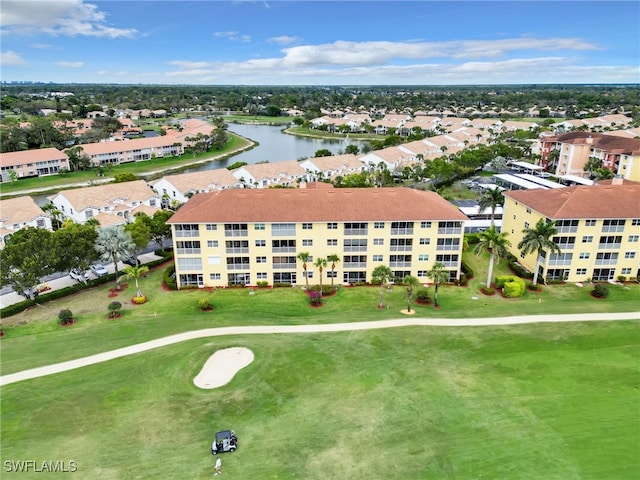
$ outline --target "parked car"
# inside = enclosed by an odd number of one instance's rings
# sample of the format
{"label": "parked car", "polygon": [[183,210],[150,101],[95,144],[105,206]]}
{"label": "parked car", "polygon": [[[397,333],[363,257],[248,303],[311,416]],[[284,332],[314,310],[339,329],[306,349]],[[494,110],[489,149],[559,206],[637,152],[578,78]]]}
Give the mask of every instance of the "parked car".
{"label": "parked car", "polygon": [[98,277],[104,276],[108,274],[108,272],[105,267],[101,264],[95,264],[90,267],[90,268],[94,275]]}
{"label": "parked car", "polygon": [[233,430],[224,430],[216,433],[214,441],[212,442],[211,449],[212,454],[215,455],[222,452],[232,452],[236,450],[237,446],[237,436]]}
{"label": "parked car", "polygon": [[136,267],[141,265],[141,261],[136,257],[132,255],[128,256],[127,256],[122,259],[122,262],[128,265]]}
{"label": "parked car", "polygon": [[71,270],[69,274],[71,278],[77,281],[80,281],[85,282],[89,280],[89,275],[86,271],[75,268]]}

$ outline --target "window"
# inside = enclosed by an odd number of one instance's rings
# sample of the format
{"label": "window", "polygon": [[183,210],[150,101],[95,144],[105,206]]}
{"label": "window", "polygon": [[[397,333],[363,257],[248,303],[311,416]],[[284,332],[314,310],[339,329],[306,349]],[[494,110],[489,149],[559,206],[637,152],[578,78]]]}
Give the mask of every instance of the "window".
{"label": "window", "polygon": [[620,232],[624,231],[625,221],[624,219],[616,219],[612,220],[604,220],[603,223],[602,232]]}
{"label": "window", "polygon": [[598,252],[596,258],[595,265],[616,265],[618,257],[618,252]]}
{"label": "window", "polygon": [[250,261],[249,257],[227,257],[226,261],[227,269],[232,270],[248,270],[250,267]]}
{"label": "window", "polygon": [[417,273],[417,277],[421,278],[422,277],[427,277],[427,271],[425,270],[418,270]]}
{"label": "window", "polygon": [[636,252],[634,251],[628,251],[626,252],[625,253],[625,259],[635,259],[636,257]]}
{"label": "window", "polygon": [[558,233],[572,233],[577,231],[579,220],[560,220],[555,222],[555,227]]}
{"label": "window", "polygon": [[588,252],[581,252],[579,255],[579,259],[589,259],[590,257],[590,253]]}
{"label": "window", "polygon": [[42,218],[38,218],[36,224],[37,222],[37,227],[42,228],[46,227],[45,226],[45,220]]}
{"label": "window", "polygon": [[89,219],[93,217],[93,210],[89,209],[85,210],[85,215],[87,219]]}
{"label": "window", "polygon": [[440,263],[444,264],[445,267],[457,267],[458,265],[459,255],[451,254],[442,254],[440,255],[436,255],[436,262],[440,262]]}
{"label": "window", "polygon": [[249,249],[249,244],[248,240],[226,240],[225,243],[225,251],[227,254],[248,253]]}
{"label": "window", "polygon": [[421,261],[429,261],[429,255],[427,254],[421,254],[418,256],[418,260]]}
{"label": "window", "polygon": [[462,234],[462,222],[456,221],[442,221],[438,223],[438,234],[442,235],[443,234]]}
{"label": "window", "polygon": [[295,236],[296,232],[295,225],[294,223],[276,223],[272,225],[272,236]]}
{"label": "window", "polygon": [[305,272],[303,272],[303,279],[306,275],[306,278],[313,278],[313,272],[312,270],[308,270]]}
{"label": "window", "polygon": [[363,252],[367,250],[367,239],[345,239],[343,244],[345,252]]}
{"label": "window", "polygon": [[338,228],[338,224],[334,222],[329,222],[331,223],[327,223],[327,229],[332,230],[337,230]]}
{"label": "window", "polygon": [[637,243],[639,240],[640,236],[638,235],[630,235],[628,239],[629,242],[632,243]]}
{"label": "window", "polygon": [[560,249],[573,249],[575,244],[575,237],[559,237],[555,236],[551,239],[555,242]]}
{"label": "window", "polygon": [[529,214],[531,214],[532,211],[531,208],[527,207],[526,209],[526,213]]}
{"label": "window", "polygon": [[422,221],[421,224],[421,228],[431,228],[432,224],[432,222],[430,221]]}
{"label": "window", "polygon": [[312,223],[303,223],[302,225],[302,229],[305,230],[311,230],[313,227]]}
{"label": "window", "polygon": [[302,241],[302,245],[305,246],[313,246],[313,240],[311,239],[303,239]]}
{"label": "window", "polygon": [[549,266],[570,266],[572,261],[572,253],[551,253],[549,260]]}
{"label": "window", "polygon": [[255,246],[258,247],[265,247],[266,245],[266,240],[262,240],[264,239],[260,240],[255,240]]}
{"label": "window", "polygon": [[635,218],[633,219],[632,220],[632,226],[639,226],[640,224],[640,220],[639,218]]}
{"label": "window", "polygon": [[207,243],[207,247],[212,248],[217,248],[218,246],[218,241],[216,240],[208,240]]}
{"label": "window", "polygon": [[576,275],[586,275],[587,271],[587,269],[585,268],[578,268],[576,271]]}
{"label": "window", "polygon": [[292,253],[296,252],[296,240],[272,240],[272,253]]}
{"label": "window", "polygon": [[403,222],[391,222],[391,235],[409,235],[413,233],[414,222],[407,222],[401,221]]}
{"label": "window", "polygon": [[598,248],[601,249],[619,249],[621,246],[622,236],[600,236]]}
{"label": "window", "polygon": [[621,274],[624,275],[630,275],[632,270],[631,268],[624,268],[621,270]]}
{"label": "window", "polygon": [[593,239],[593,237],[592,235],[582,236],[582,243],[592,243]]}
{"label": "window", "polygon": [[199,229],[197,224],[176,224],[174,228],[175,228],[175,237],[195,237],[199,236]]}
{"label": "window", "polygon": [[344,235],[367,235],[368,231],[368,224],[363,222],[346,222],[344,225]]}
{"label": "window", "polygon": [[430,238],[420,238],[419,243],[421,245],[430,245]]}
{"label": "window", "polygon": [[337,246],[337,239],[328,239],[327,242],[327,246]]}
{"label": "window", "polygon": [[343,259],[343,266],[346,268],[366,268],[366,262],[367,258],[366,255],[345,255]]}
{"label": "window", "polygon": [[383,222],[375,222],[374,225],[374,229],[384,229],[385,225],[385,223]]}
{"label": "window", "polygon": [[373,245],[379,245],[377,246],[384,245],[384,239],[382,238],[374,238],[373,243]]}
{"label": "window", "polygon": [[596,220],[594,219],[589,219],[585,221],[585,225],[589,227],[595,226],[596,224]]}
{"label": "window", "polygon": [[176,254],[201,254],[200,241],[176,241]]}
{"label": "window", "polygon": [[221,263],[220,260],[220,256],[208,256],[207,259],[207,263],[210,265],[218,265]]}
{"label": "window", "polygon": [[209,231],[216,231],[217,229],[217,224],[206,224],[206,230]]}
{"label": "window", "polygon": [[267,278],[267,273],[265,272],[258,272],[257,275],[257,279],[260,280],[266,280]]}
{"label": "window", "polygon": [[530,227],[530,226],[529,222],[525,222],[524,224],[524,228],[527,229],[531,228]]}
{"label": "window", "polygon": [[254,230],[265,230],[265,224],[263,223],[258,223],[254,224]]}
{"label": "window", "polygon": [[232,224],[225,224],[224,227],[225,232],[225,236],[230,237],[241,237],[248,236],[248,228],[247,224],[236,223]]}
{"label": "window", "polygon": [[221,280],[221,274],[219,273],[210,273],[210,280]]}
{"label": "window", "polygon": [[437,250],[454,251],[460,249],[460,238],[438,238],[437,241]]}
{"label": "window", "polygon": [[390,239],[390,251],[412,251],[413,239],[409,238]]}
{"label": "window", "polygon": [[382,262],[383,260],[383,255],[372,255],[374,256],[372,258],[374,262]]}
{"label": "window", "polygon": [[267,263],[267,259],[266,256],[260,256],[256,257],[256,263]]}
{"label": "window", "polygon": [[202,270],[202,263],[201,258],[197,257],[178,257],[177,260],[179,270]]}

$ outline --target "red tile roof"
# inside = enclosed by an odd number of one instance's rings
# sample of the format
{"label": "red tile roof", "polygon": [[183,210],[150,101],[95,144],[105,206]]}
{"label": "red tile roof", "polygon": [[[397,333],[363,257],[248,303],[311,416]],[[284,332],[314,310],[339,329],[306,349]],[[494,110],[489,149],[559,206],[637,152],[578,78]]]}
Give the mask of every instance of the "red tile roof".
{"label": "red tile roof", "polygon": [[630,183],[625,183],[621,185],[601,185],[569,187],[560,189],[540,190],[523,190],[506,192],[503,194],[527,206],[551,219],[565,219],[640,218],[640,183],[636,182]]}
{"label": "red tile roof", "polygon": [[443,220],[464,221],[469,219],[455,207],[436,193],[405,188],[361,189],[236,189],[198,194],[193,197],[180,208],[168,223],[216,223],[249,222],[344,222]]}

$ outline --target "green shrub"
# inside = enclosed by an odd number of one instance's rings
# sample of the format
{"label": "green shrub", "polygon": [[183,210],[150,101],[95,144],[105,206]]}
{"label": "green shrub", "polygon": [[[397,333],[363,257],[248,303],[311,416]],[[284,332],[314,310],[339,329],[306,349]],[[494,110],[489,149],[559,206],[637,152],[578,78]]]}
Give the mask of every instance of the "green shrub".
{"label": "green shrub", "polygon": [[508,254],[506,258],[509,267],[512,272],[517,276],[523,278],[532,279],[534,275],[522,266],[519,263],[517,258],[513,254]]}
{"label": "green shrub", "polygon": [[173,290],[177,290],[177,282],[175,272],[175,264],[170,264],[165,270],[163,275],[163,279],[164,283],[168,289]]}
{"label": "green shrub", "polygon": [[428,289],[424,288],[420,288],[417,292],[415,298],[416,302],[426,304],[430,302],[430,298],[429,294]]}
{"label": "green shrub", "polygon": [[259,281],[257,282],[257,286],[260,288],[264,288],[268,287],[268,281],[266,281],[262,280],[264,281]]}
{"label": "green shrub", "polygon": [[273,284],[274,288],[292,287],[292,285],[291,283],[281,282],[277,282]]}
{"label": "green shrub", "polygon": [[596,284],[592,292],[593,296],[600,298],[605,298],[608,296],[609,290],[609,285],[604,283],[600,283]]}
{"label": "green shrub", "polygon": [[484,287],[481,289],[484,294],[489,295],[494,295],[495,293],[495,289],[492,287]]}
{"label": "green shrub", "polygon": [[[332,295],[336,291],[335,287],[331,287],[330,285],[323,285],[322,288],[322,296],[327,296]],[[310,286],[308,291],[319,292],[320,292],[320,286],[318,285],[313,285],[311,286]]]}
{"label": "green shrub", "polygon": [[210,301],[206,298],[201,298],[198,303],[200,309],[204,311],[213,309],[213,306]]}
{"label": "green shrub", "polygon": [[121,302],[113,301],[115,302],[111,302],[108,306],[108,310],[110,311],[110,315],[112,318],[117,316],[118,313],[122,306]]}
{"label": "green shrub", "polygon": [[59,322],[62,325],[67,325],[73,322],[73,315],[70,309],[64,309],[59,312],[58,316]]}
{"label": "green shrub", "polygon": [[464,235],[467,240],[468,244],[470,245],[479,243],[479,235],[476,233],[470,233]]}
{"label": "green shrub", "polygon": [[470,281],[470,279],[474,278],[474,272],[464,261],[462,262],[461,263],[461,271]]}
{"label": "green shrub", "polygon": [[506,282],[503,287],[503,295],[508,298],[514,298],[523,296],[525,292],[526,288],[525,282],[521,278],[517,277],[513,277],[511,281]]}
{"label": "green shrub", "polygon": [[619,282],[623,283],[627,281],[627,277],[623,275],[618,275],[617,278],[618,282]]}

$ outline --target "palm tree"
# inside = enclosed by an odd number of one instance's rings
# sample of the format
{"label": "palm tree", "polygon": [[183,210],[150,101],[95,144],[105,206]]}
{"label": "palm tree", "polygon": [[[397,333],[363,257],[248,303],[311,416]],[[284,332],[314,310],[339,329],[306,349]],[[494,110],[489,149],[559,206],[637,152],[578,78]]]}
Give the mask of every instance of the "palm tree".
{"label": "palm tree", "polygon": [[320,291],[322,295],[322,274],[327,265],[327,259],[326,259],[322,257],[318,257],[320,258],[317,258],[314,264],[319,270],[319,279]]}
{"label": "palm tree", "polygon": [[489,264],[486,286],[490,288],[494,263],[498,263],[500,257],[505,256],[507,252],[507,248],[512,244],[506,238],[508,234],[499,232],[493,225],[490,228],[478,234],[479,242],[474,249],[474,253],[479,256],[488,251],[490,253]]}
{"label": "palm tree", "polygon": [[495,212],[498,206],[502,206],[504,202],[504,196],[502,192],[499,188],[495,188],[491,189],[486,189],[480,197],[478,204],[480,213],[489,208],[491,209],[491,226],[493,227],[495,223],[494,222]]}
{"label": "palm tree", "polygon": [[438,287],[440,283],[443,283],[448,280],[449,276],[449,272],[441,262],[436,262],[433,266],[427,273],[427,277],[433,279],[435,285],[434,302],[434,306],[437,307],[439,306],[438,301]]}
{"label": "palm tree", "polygon": [[332,254],[327,256],[327,261],[331,262],[331,270],[332,274],[331,279],[331,285],[333,289],[334,283],[334,276],[336,265],[336,263],[340,262],[340,257],[336,254]]}
{"label": "palm tree", "polygon": [[419,280],[413,276],[409,275],[403,278],[403,283],[405,284],[407,293],[407,312],[411,314],[411,302],[415,288],[419,286],[420,284]]}
{"label": "palm tree", "polygon": [[106,261],[113,261],[116,279],[116,290],[120,289],[118,270],[118,263],[119,257],[130,255],[135,248],[133,241],[129,233],[126,232],[122,226],[102,227],[98,232],[98,237],[96,240],[95,249],[101,256],[101,260]]}
{"label": "palm tree", "polygon": [[135,280],[136,290],[136,297],[144,297],[139,287],[138,279],[150,270],[144,265],[139,266],[127,266],[124,270],[125,275],[126,273],[126,278]]}
{"label": "palm tree", "polygon": [[533,280],[533,285],[537,284],[539,268],[541,263],[541,255],[544,250],[548,250],[552,253],[560,253],[560,249],[557,244],[553,241],[552,237],[557,234],[554,221],[545,222],[540,218],[534,228],[527,228],[522,231],[524,235],[517,248],[525,255],[533,252],[537,252],[536,262]]}
{"label": "palm tree", "polygon": [[297,256],[298,260],[302,261],[306,285],[306,290],[310,289],[309,288],[309,285],[307,271],[307,263],[311,257],[309,253],[310,252],[299,252]]}
{"label": "palm tree", "polygon": [[372,275],[372,283],[380,283],[380,292],[378,308],[384,308],[383,299],[384,291],[387,284],[394,276],[393,272],[390,267],[383,265],[379,265],[373,270]]}

